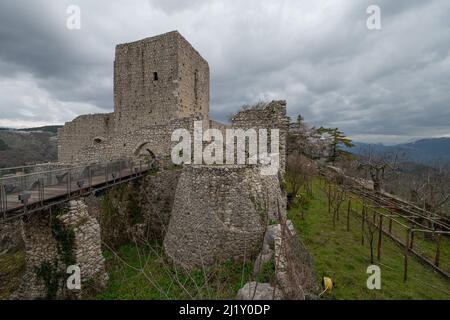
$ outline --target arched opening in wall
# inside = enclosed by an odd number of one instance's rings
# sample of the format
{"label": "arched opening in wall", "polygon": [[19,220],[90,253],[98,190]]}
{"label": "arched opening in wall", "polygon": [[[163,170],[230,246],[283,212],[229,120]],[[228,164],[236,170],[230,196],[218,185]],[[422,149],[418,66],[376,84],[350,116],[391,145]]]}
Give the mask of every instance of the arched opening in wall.
{"label": "arched opening in wall", "polygon": [[93,145],[98,145],[105,141],[106,140],[102,137],[95,137],[93,140]]}
{"label": "arched opening in wall", "polygon": [[150,143],[146,142],[142,144],[135,150],[134,155],[134,156],[148,163],[150,168],[156,168],[158,167],[158,163],[156,157],[154,153],[151,149]]}

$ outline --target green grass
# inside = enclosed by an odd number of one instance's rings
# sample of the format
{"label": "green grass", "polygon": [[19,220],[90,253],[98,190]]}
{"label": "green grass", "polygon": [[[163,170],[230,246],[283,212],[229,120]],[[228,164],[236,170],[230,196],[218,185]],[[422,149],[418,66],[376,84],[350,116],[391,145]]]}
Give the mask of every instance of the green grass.
{"label": "green grass", "polygon": [[95,298],[105,300],[131,299],[140,300],[167,299],[234,299],[239,289],[251,279],[253,267],[251,263],[244,264],[240,263],[228,262],[214,268],[209,268],[205,273],[200,270],[185,273],[176,270],[164,260],[161,249],[142,248],[131,245],[126,245],[119,248],[115,254],[109,251],[104,252],[107,264],[107,270],[110,278],[107,289]]}
{"label": "green grass", "polygon": [[19,287],[22,275],[25,268],[25,251],[19,251],[14,253],[7,253],[0,256],[0,300],[6,299]]}
{"label": "green grass", "polygon": [[[324,274],[333,276],[335,286],[331,294],[324,298],[347,299],[450,299],[450,282],[442,276],[434,272],[430,267],[422,265],[416,258],[410,256],[408,267],[408,279],[406,283],[403,282],[403,250],[386,237],[382,237],[382,249],[380,262],[375,259],[375,264],[381,267],[381,290],[369,290],[366,286],[367,277],[366,270],[370,264],[370,252],[367,240],[365,246],[361,246],[361,220],[352,215],[350,221],[350,232],[346,232],[346,214],[342,214],[334,230],[331,216],[328,212],[326,195],[319,189],[319,180],[315,180],[313,198],[309,202],[304,211],[304,220],[299,213],[299,209],[290,209],[289,216],[295,226],[301,238],[314,258],[318,280]],[[346,206],[342,205],[342,212],[346,212]],[[375,238],[375,247],[377,242],[377,232]],[[442,252],[448,252],[447,246]],[[443,244],[448,246],[448,241]]]}

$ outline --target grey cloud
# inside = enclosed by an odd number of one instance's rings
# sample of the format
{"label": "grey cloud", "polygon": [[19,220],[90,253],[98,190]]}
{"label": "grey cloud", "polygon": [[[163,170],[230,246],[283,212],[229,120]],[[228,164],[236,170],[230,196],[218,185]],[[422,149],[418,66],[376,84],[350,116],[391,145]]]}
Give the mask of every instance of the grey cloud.
{"label": "grey cloud", "polygon": [[[387,140],[450,134],[450,93],[450,3],[445,0],[422,1],[418,0],[402,1],[378,0],[382,15],[382,30],[370,32],[366,27],[366,8],[375,1],[308,1],[288,0],[280,2],[250,0],[245,2],[232,0],[196,1],[141,0],[125,4],[105,1],[20,1],[0,3],[0,80],[10,84],[24,76],[33,83],[35,95],[43,112],[57,113],[50,121],[66,121],[80,112],[112,111],[112,65],[115,45],[172,30],[177,29],[196,47],[209,62],[211,71],[211,115],[222,122],[243,104],[265,99],[287,99],[290,116],[302,113],[312,124],[339,127],[352,136],[371,138],[386,136]],[[0,96],[0,119],[13,119],[18,122],[33,119],[34,111],[22,98],[31,94],[19,90],[7,98]],[[65,9],[68,4],[79,4],[82,11],[82,29],[73,33],[65,29]],[[41,96],[46,96],[51,105],[46,108]]]}

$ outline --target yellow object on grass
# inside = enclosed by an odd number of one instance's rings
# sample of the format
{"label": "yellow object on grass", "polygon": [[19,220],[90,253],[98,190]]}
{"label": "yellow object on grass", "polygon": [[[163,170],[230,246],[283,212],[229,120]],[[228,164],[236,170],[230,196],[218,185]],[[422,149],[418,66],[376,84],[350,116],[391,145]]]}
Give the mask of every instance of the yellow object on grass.
{"label": "yellow object on grass", "polygon": [[324,294],[326,292],[330,293],[333,288],[333,282],[331,278],[329,277],[325,277],[325,275],[322,279],[322,282],[324,289],[325,290],[321,293]]}

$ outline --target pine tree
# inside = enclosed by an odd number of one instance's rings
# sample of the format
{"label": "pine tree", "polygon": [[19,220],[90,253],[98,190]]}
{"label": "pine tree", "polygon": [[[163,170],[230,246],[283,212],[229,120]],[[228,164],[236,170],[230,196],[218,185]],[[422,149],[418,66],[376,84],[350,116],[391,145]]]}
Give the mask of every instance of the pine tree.
{"label": "pine tree", "polygon": [[346,136],[345,136],[343,132],[337,128],[326,128],[322,127],[318,129],[318,133],[322,135],[327,133],[331,138],[331,143],[329,161],[333,163],[341,156],[349,153],[341,149],[344,146],[350,148],[354,146],[351,140]]}

